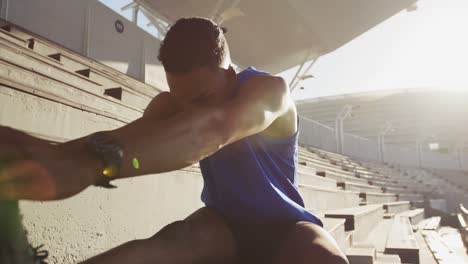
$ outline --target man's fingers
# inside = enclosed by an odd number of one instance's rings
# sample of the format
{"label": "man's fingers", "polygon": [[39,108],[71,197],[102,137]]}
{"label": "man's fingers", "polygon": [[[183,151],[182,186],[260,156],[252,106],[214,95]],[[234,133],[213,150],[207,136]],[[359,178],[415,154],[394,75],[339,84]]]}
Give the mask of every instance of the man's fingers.
{"label": "man's fingers", "polygon": [[27,184],[23,181],[8,181],[6,182],[0,183],[0,200],[12,200],[25,199],[28,195],[29,197],[29,191],[27,187]]}
{"label": "man's fingers", "polygon": [[9,181],[13,179],[11,172],[10,174],[9,171],[5,168],[1,168],[0,166],[0,183],[7,181]]}
{"label": "man's fingers", "polygon": [[48,172],[45,168],[35,161],[31,160],[26,160],[24,161],[18,161],[11,166],[3,170],[0,174],[0,200],[21,199],[29,199],[48,200],[54,195],[55,189],[52,183],[52,181]]}

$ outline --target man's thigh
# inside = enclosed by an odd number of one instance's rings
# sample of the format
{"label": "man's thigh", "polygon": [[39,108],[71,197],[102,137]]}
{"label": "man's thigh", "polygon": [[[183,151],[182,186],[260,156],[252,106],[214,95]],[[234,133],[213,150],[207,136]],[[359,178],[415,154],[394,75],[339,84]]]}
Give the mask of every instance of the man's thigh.
{"label": "man's thigh", "polygon": [[191,259],[191,263],[231,263],[235,257],[236,253],[236,243],[232,234],[226,223],[224,217],[215,210],[204,206],[193,213],[183,220],[174,222],[166,226],[154,235],[150,240],[163,241],[172,247],[179,256],[185,255],[189,259]]}
{"label": "man's thigh", "polygon": [[281,244],[277,254],[275,254],[273,264],[280,264],[288,263],[292,264],[328,263],[337,264],[344,264],[348,263],[346,257],[340,249],[334,239],[326,230],[315,224],[307,222],[297,222],[286,236],[284,240]]}

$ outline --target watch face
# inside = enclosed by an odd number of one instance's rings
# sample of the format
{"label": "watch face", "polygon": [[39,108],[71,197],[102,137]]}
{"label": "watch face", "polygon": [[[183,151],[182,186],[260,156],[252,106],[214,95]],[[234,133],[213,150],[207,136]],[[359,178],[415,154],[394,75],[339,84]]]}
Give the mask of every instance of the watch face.
{"label": "watch face", "polygon": [[89,146],[94,153],[103,161],[105,169],[102,172],[103,176],[108,177],[115,177],[118,175],[123,154],[123,150],[120,144],[113,138],[109,135],[101,132],[97,132],[89,137]]}

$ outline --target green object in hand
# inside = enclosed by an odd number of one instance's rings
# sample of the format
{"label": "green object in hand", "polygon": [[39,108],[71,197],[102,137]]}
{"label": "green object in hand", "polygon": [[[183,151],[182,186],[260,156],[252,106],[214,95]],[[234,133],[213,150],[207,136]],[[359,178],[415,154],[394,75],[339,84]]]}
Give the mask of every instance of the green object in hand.
{"label": "green object in hand", "polygon": [[10,157],[0,157],[0,170],[8,166],[13,163],[15,159]]}
{"label": "green object in hand", "polygon": [[139,166],[139,162],[137,158],[133,158],[132,161],[133,166],[135,169],[139,169],[140,165]]}

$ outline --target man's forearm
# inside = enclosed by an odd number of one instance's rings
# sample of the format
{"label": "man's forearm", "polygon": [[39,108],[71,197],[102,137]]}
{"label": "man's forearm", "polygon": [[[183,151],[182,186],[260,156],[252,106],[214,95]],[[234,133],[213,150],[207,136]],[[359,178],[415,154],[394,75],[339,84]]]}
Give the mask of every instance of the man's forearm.
{"label": "man's forearm", "polygon": [[[156,122],[148,122],[144,120],[137,120],[136,122],[144,122],[146,126],[137,124],[112,134],[123,145],[124,153],[121,169],[121,178],[142,175],[166,172],[183,168],[195,163],[218,150],[223,145],[224,139],[224,135],[221,128],[222,118],[217,108],[196,108],[189,111],[183,112],[169,119]],[[133,168],[132,163],[133,158],[139,159],[140,169]],[[141,130],[142,126],[146,129]]]}
{"label": "man's forearm", "polygon": [[[156,120],[152,123],[147,119],[141,118],[124,127],[109,131],[103,131],[114,138],[122,145],[124,152],[121,165],[119,178],[123,178],[165,172],[180,169],[195,163],[219,149],[224,142],[223,135],[219,124],[222,117],[216,109],[198,108],[191,111],[183,112],[166,120]],[[89,167],[90,171],[95,171],[97,180],[103,168],[102,164],[84,147],[87,136],[57,145],[64,151],[76,153],[78,155],[86,155],[90,157],[89,162],[82,165]],[[140,166],[137,170],[131,163],[135,157],[138,161]]]}

